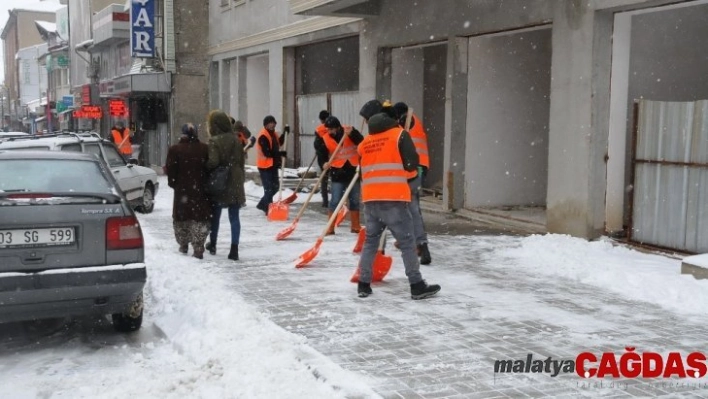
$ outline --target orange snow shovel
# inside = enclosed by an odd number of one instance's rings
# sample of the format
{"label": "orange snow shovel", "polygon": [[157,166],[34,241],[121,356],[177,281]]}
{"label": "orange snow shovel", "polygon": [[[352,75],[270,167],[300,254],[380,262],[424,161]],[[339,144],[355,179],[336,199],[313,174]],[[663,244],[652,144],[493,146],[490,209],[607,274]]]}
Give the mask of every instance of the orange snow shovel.
{"label": "orange snow shovel", "polygon": [[[377,252],[375,256],[372,268],[372,282],[381,282],[390,270],[392,263],[392,257],[384,254],[383,249],[385,245],[387,232],[385,229],[382,234]],[[360,267],[358,266],[355,271],[350,280],[353,283],[358,283],[360,274]]]}
{"label": "orange snow shovel", "polygon": [[337,215],[335,223],[335,227],[338,227],[344,220],[348,212],[349,211],[347,206],[346,203],[345,204]]}
{"label": "orange snow shovel", "polygon": [[297,198],[297,193],[300,189],[308,173],[317,157],[316,153],[312,160],[297,186],[292,194],[282,201],[282,202],[286,204],[290,204],[294,202]]}
{"label": "orange snow shovel", "polygon": [[353,253],[359,253],[362,251],[365,240],[366,228],[362,227],[358,234],[357,240],[355,246],[353,250]]}
{"label": "orange snow shovel", "polygon": [[[336,219],[336,215],[344,204],[344,200],[340,202],[332,215],[324,229],[318,238],[314,246],[305,252],[297,259],[296,268],[302,268],[308,264],[318,255],[320,247],[324,238]],[[348,187],[343,196],[347,197],[351,191],[359,176],[361,168],[357,167],[354,177]]]}
{"label": "orange snow shovel", "polygon": [[[269,207],[267,217],[268,221],[286,221],[288,218],[289,207],[287,203],[282,202],[283,183],[285,162],[286,162],[286,157],[282,157],[281,162],[281,170],[278,201],[273,203],[269,204]],[[283,145],[283,148],[287,148],[288,135],[286,135]]]}
{"label": "orange snow shovel", "polygon": [[[309,193],[307,198],[301,207],[295,219],[292,224],[278,233],[275,240],[282,240],[286,238],[292,234],[311,199],[324,178],[329,167],[327,164],[324,169],[320,175],[319,179],[313,188]],[[333,153],[336,155],[340,148],[344,140],[342,140],[335,149]]]}

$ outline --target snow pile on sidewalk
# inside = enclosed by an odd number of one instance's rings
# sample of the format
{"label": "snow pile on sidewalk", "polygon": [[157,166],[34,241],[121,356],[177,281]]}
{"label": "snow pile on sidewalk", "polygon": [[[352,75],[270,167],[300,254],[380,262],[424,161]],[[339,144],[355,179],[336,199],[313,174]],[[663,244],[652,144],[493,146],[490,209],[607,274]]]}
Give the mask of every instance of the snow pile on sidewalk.
{"label": "snow pile on sidewalk", "polygon": [[692,276],[680,274],[681,261],[662,256],[642,253],[604,240],[592,242],[564,235],[534,235],[520,239],[518,246],[496,250],[487,255],[502,267],[520,270],[535,274],[567,278],[615,292],[629,299],[650,302],[679,313],[688,314],[705,314],[708,309],[708,280],[695,280]]}

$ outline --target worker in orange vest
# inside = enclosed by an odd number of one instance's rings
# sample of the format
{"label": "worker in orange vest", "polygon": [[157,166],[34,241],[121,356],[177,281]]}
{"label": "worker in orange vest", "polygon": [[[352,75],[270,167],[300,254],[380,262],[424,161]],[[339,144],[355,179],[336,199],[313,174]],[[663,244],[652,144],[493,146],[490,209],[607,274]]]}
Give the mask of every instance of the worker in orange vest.
{"label": "worker in orange vest", "polygon": [[132,145],[131,138],[133,135],[129,128],[126,128],[122,121],[117,121],[111,131],[111,138],[118,148],[119,152],[127,159],[132,156]]}
{"label": "worker in orange vest", "polygon": [[263,128],[259,133],[256,143],[257,155],[257,165],[264,190],[264,194],[257,205],[257,209],[262,210],[267,216],[269,205],[273,202],[273,198],[280,188],[278,171],[282,164],[282,158],[287,156],[286,151],[281,150],[285,139],[285,135],[289,133],[289,128],[287,124],[281,136],[275,130],[277,122],[273,116],[269,115],[263,119]]}
{"label": "worker in orange vest", "polygon": [[[343,195],[355,176],[357,166],[359,166],[359,157],[356,146],[364,140],[362,134],[351,126],[343,126],[337,118],[329,115],[324,124],[329,133],[322,137],[330,160],[325,165],[329,165],[329,173],[332,180],[332,199],[329,204],[328,214],[330,218],[340,202],[346,200]],[[361,188],[360,183],[356,180],[348,196],[349,212],[351,224],[350,231],[357,234],[361,229],[360,220],[360,204]],[[343,143],[337,153],[333,158],[332,154],[343,139]],[[327,234],[334,234],[335,225],[331,225]]]}
{"label": "worker in orange vest", "polygon": [[408,180],[417,177],[418,155],[410,135],[398,125],[398,121],[384,112],[371,115],[371,102],[367,102],[359,113],[368,121],[369,135],[358,145],[358,152],[361,157],[360,162],[362,182],[362,200],[365,204],[366,239],[362,251],[359,265],[360,273],[357,290],[359,297],[367,297],[372,294],[371,285],[373,263],[381,235],[387,227],[399,243],[406,274],[409,281],[412,299],[423,299],[436,294],[442,288],[438,285],[428,285],[423,279],[415,246],[415,239],[411,233],[413,229],[413,221],[409,209],[411,194]]}
{"label": "worker in orange vest", "polygon": [[[323,139],[328,133],[328,129],[324,126],[325,120],[331,115],[327,110],[322,110],[319,114],[320,125],[317,126],[315,130],[314,147],[317,155],[317,159],[320,170],[324,170],[324,164],[329,160],[328,151]],[[322,172],[327,174],[322,179],[320,188],[322,199],[322,207],[327,208],[329,207],[329,197],[328,182],[330,175],[326,172]]]}
{"label": "worker in orange vest", "polygon": [[[432,261],[428,246],[428,240],[420,207],[420,192],[430,164],[429,159],[427,136],[424,130],[422,122],[416,115],[412,115],[410,127],[410,134],[419,157],[419,165],[417,169],[417,177],[410,182],[412,198],[410,204],[410,211],[413,218],[413,224],[417,247],[420,258],[420,264],[425,265],[429,265]],[[404,102],[399,102],[393,105],[394,112],[396,113],[400,126],[405,127],[405,122],[408,111],[408,107]]]}
{"label": "worker in orange vest", "polygon": [[229,117],[235,134],[236,134],[237,138],[242,145],[244,149],[244,155],[247,160],[247,151],[255,145],[256,139],[251,133],[249,129],[244,125],[242,121],[236,120],[232,117]]}

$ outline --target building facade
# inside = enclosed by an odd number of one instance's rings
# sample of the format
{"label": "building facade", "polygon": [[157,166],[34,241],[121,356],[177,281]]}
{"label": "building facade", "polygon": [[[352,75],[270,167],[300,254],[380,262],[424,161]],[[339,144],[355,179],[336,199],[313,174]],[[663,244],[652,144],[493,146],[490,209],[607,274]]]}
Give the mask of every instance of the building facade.
{"label": "building facade", "polygon": [[[99,1],[86,2],[69,0],[72,24],[80,23],[81,27],[72,33],[71,39],[77,65],[72,66],[71,76],[76,78],[73,84],[75,106],[77,110],[100,107],[100,120],[94,112],[80,112],[79,124],[97,131],[106,136],[117,121],[122,121],[136,133],[134,143],[141,146],[140,155],[142,163],[158,167],[164,164],[167,148],[179,138],[179,126],[187,121],[198,123],[205,119],[208,108],[206,97],[208,62],[206,58],[206,30],[208,14],[206,5],[187,1],[165,0],[151,0],[144,4],[127,1],[123,4]],[[135,49],[142,44],[139,31],[149,28],[150,55]]]}
{"label": "building facade", "polygon": [[35,21],[55,22],[55,12],[61,5],[53,3],[33,4],[31,5],[44,11],[29,10],[18,8],[9,11],[9,18],[0,35],[3,41],[5,81],[8,97],[6,108],[6,112],[10,117],[12,128],[16,130],[22,130],[23,126],[22,121],[24,117],[20,96],[20,83],[19,74],[20,68],[16,56],[19,50],[44,43],[35,25]]}
{"label": "building facade", "polygon": [[[634,100],[693,101],[708,99],[706,45],[708,6],[705,1],[645,0],[551,0],[469,1],[447,0],[428,2],[405,0],[224,0],[210,3],[211,103],[256,126],[264,114],[273,113],[281,124],[295,125],[298,136],[292,148],[300,165],[308,162],[309,137],[319,109],[327,108],[350,124],[360,124],[354,110],[370,98],[408,102],[427,128],[432,165],[425,189],[441,194],[436,206],[448,211],[473,211],[523,223],[539,230],[590,238],[605,234],[632,234],[638,198],[634,194],[633,132],[637,124],[633,115]],[[678,249],[706,248],[708,212],[701,212],[694,226],[693,243]],[[656,195],[673,195],[665,186]],[[700,205],[687,199],[688,208]]]}

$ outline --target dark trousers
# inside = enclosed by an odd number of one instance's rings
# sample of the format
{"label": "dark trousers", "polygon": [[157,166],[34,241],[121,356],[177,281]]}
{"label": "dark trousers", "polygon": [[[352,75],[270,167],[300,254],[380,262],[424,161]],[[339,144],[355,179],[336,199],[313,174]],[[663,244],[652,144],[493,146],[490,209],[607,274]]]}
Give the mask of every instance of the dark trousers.
{"label": "dark trousers", "polygon": [[329,204],[329,173],[324,171],[325,175],[326,176],[322,177],[321,188],[322,202],[324,207],[327,207]]}
{"label": "dark trousers", "polygon": [[279,185],[279,180],[278,169],[275,167],[264,169],[258,169],[264,190],[264,194],[258,203],[257,208],[267,213],[269,205],[273,202],[273,198],[280,188]]}

